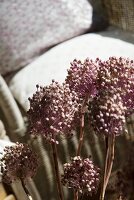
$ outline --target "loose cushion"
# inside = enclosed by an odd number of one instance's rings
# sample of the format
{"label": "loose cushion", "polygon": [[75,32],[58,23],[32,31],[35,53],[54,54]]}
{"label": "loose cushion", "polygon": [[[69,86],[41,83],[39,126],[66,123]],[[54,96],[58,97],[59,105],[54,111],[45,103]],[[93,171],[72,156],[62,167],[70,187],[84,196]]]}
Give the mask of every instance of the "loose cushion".
{"label": "loose cushion", "polygon": [[82,36],[79,36],[75,38],[58,45],[45,53],[32,63],[23,69],[14,76],[10,83],[10,88],[14,96],[22,106],[23,108],[27,110],[29,106],[27,99],[35,92],[36,88],[35,89],[36,84],[46,85],[51,83],[52,78],[60,82],[63,82],[66,76],[67,72],[67,68],[69,68],[71,62],[75,58],[83,60],[88,57],[94,59],[99,56],[102,60],[107,59],[111,56],[119,56],[128,57],[134,60],[134,45],[127,42],[109,37],[103,36],[100,34],[95,34],[89,33],[91,34],[86,34]]}
{"label": "loose cushion", "polygon": [[43,52],[49,47],[68,39],[86,32],[90,27],[92,23],[92,8],[90,4],[87,0],[38,0],[31,0],[33,1],[25,0],[4,0],[0,0],[0,73],[5,74],[14,70],[21,68],[29,63]]}

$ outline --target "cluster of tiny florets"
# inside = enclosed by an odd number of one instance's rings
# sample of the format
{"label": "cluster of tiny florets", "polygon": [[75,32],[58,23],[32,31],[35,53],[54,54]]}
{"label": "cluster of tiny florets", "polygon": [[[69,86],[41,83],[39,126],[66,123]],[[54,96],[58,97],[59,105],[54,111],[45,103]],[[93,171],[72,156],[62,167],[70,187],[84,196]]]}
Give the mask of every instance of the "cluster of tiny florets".
{"label": "cluster of tiny florets", "polygon": [[19,180],[24,180],[30,177],[33,177],[35,174],[37,170],[38,164],[38,158],[36,154],[31,150],[27,144],[18,143],[18,142],[12,146],[6,146],[4,149],[4,151],[1,159],[0,160],[0,165],[2,177],[3,182],[9,184],[16,180],[21,179]]}
{"label": "cluster of tiny florets", "polygon": [[102,90],[109,91],[114,94],[115,93],[119,93],[122,99],[124,105],[126,106],[128,110],[130,110],[134,109],[134,101],[133,103],[134,97],[134,61],[132,60],[127,59],[120,57],[121,58],[111,57],[106,61],[102,62],[102,61],[98,59],[97,62],[99,67],[98,67],[97,88],[99,92]]}
{"label": "cluster of tiny florets", "polygon": [[91,195],[96,192],[99,184],[99,168],[97,168],[89,158],[83,159],[79,156],[77,156],[71,159],[71,163],[68,163],[64,164],[64,173],[62,176],[62,183],[69,188],[71,188],[80,192],[81,193],[86,193],[87,195]]}
{"label": "cluster of tiny florets", "polygon": [[96,63],[91,60],[90,60],[87,58],[83,63],[79,60],[77,60],[75,59],[71,64],[71,66],[69,70],[68,69],[68,74],[66,80],[66,81],[69,85],[71,89],[72,90],[73,90],[78,94],[79,98],[84,98],[88,96],[88,98],[89,98],[93,97],[96,93],[96,89],[95,82],[97,74],[97,67]]}
{"label": "cluster of tiny florets", "polygon": [[62,134],[68,135],[72,134],[73,124],[74,117],[76,112],[78,112],[79,109],[78,98],[75,92],[70,90],[69,86],[68,84],[64,84],[60,85],[60,84],[54,81],[53,80],[51,84],[50,85],[45,87],[41,87],[37,86],[37,90],[36,92],[30,100],[29,98],[30,104],[30,108],[28,112],[31,128],[32,135],[33,134],[37,135],[41,134],[46,140],[50,142],[54,142],[58,143],[57,139],[56,138],[57,135]]}
{"label": "cluster of tiny florets", "polygon": [[82,103],[85,102],[85,107],[84,112],[86,112],[87,104],[89,104],[89,111],[91,122],[95,128],[96,132],[107,134],[111,133],[112,134],[119,135],[124,128],[125,122],[125,118],[129,115],[134,111],[134,62],[131,60],[123,58],[110,57],[107,61],[102,61],[98,58],[94,61],[87,59],[82,63],[81,61],[75,59],[72,63],[67,76],[64,84],[60,85],[54,81],[49,86],[43,87],[38,86],[36,92],[30,100],[30,108],[28,112],[30,122],[31,126],[31,132],[36,135],[41,134],[50,142],[57,142],[56,136],[60,133],[66,133],[66,135],[69,135],[74,125],[73,121],[76,115],[80,109],[80,105],[82,108]]}
{"label": "cluster of tiny florets", "polygon": [[125,119],[130,113],[134,111],[134,89],[134,62],[128,59],[111,57],[109,60],[102,62],[101,60],[97,59],[96,63],[98,63],[98,73],[96,82],[97,90],[98,91],[96,97],[93,98],[89,106],[90,115],[91,117],[91,121],[95,130],[97,133],[112,134],[118,135],[121,134],[124,129],[125,125]]}
{"label": "cluster of tiny florets", "polygon": [[101,134],[101,133],[106,135],[111,134],[118,135],[122,133],[124,131],[122,130],[127,131],[124,127],[125,127],[125,117],[126,107],[123,105],[122,98],[121,98],[119,93],[111,94],[105,93],[105,91],[98,96],[94,98],[94,100],[90,103],[89,107],[92,125],[94,129],[97,134]]}

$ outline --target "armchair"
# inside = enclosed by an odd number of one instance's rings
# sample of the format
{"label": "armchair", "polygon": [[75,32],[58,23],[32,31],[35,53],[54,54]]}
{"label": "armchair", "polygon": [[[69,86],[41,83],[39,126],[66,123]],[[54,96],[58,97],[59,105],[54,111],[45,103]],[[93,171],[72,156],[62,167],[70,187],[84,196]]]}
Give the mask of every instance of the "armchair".
{"label": "armchair", "polygon": [[[56,46],[48,50],[41,48],[33,59],[31,57],[26,66],[18,72],[16,71],[14,76],[9,81],[9,76],[4,74],[4,78],[8,81],[8,86],[2,76],[0,78],[0,107],[2,111],[2,117],[4,115],[3,119],[6,125],[7,133],[11,140],[15,142],[16,140],[29,142],[35,150],[36,149],[41,158],[41,165],[37,175],[35,178],[35,183],[32,181],[29,182],[29,186],[34,193],[35,199],[39,200],[42,199],[55,200],[54,192],[56,193],[52,180],[53,177],[52,172],[51,161],[49,153],[49,148],[39,137],[35,142],[29,137],[27,137],[27,127],[24,118],[26,116],[26,112],[29,106],[27,99],[35,90],[35,84],[49,84],[52,78],[53,78],[61,82],[64,80],[66,74],[66,70],[69,66],[69,62],[75,58],[82,59],[89,57],[93,59],[97,57],[104,59],[112,55],[119,56],[125,56],[134,59],[134,30],[133,23],[131,23],[131,29],[121,23],[116,22],[110,19],[115,15],[107,14],[109,18],[109,23],[120,26],[118,27],[110,25],[107,29],[96,33],[88,33],[90,29],[80,32],[65,39],[71,39],[64,42],[58,41],[57,43],[53,43],[48,47],[56,45]],[[83,150],[83,155],[92,155],[93,158],[101,167],[104,159],[103,155],[104,149],[102,140],[98,139],[95,135],[91,133],[90,136],[87,136],[86,143]],[[128,146],[134,138],[133,135],[134,127],[133,125],[134,121],[133,116],[128,120],[127,126],[130,133],[121,138],[117,142],[116,147],[119,154],[115,161],[115,168],[122,165],[123,160],[119,158],[127,154],[123,146]],[[64,152],[67,160],[75,152],[78,140],[77,135],[68,142],[64,138],[61,142],[61,147],[59,148],[59,152]],[[108,6],[108,1],[104,0],[101,1],[95,6],[95,10],[99,5],[103,11],[103,5],[108,13],[110,8],[116,8]],[[13,189],[18,199],[21,200],[18,193],[18,189],[15,185]],[[66,162],[64,154],[62,154],[60,158],[60,163]],[[66,199],[71,198],[65,188]],[[45,182],[41,181],[42,175],[46,180]],[[40,196],[36,190],[35,184],[40,193]],[[121,30],[120,28],[129,30],[130,32]],[[92,4],[94,5],[94,0],[91,0]],[[111,4],[115,5],[113,0]],[[134,6],[132,2],[130,7]],[[127,21],[123,21],[123,23],[127,23]],[[18,104],[16,103],[15,99],[17,100]]]}

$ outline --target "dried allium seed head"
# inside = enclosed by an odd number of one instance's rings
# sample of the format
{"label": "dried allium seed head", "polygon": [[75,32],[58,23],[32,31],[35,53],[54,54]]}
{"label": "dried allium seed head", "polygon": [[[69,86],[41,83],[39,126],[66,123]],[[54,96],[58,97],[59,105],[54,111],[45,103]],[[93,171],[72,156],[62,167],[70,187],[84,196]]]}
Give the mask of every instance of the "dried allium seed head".
{"label": "dried allium seed head", "polygon": [[18,143],[18,141],[15,145],[11,146],[6,146],[4,149],[3,155],[1,159],[0,160],[0,164],[2,176],[3,181],[9,184],[18,179],[23,179],[23,180],[34,176],[37,170],[38,164],[38,159],[36,153],[35,153],[31,150],[27,144]]}
{"label": "dried allium seed head", "polygon": [[91,121],[93,125],[94,129],[97,133],[102,133],[106,135],[110,134],[114,134],[117,135],[121,134],[124,129],[125,125],[125,117],[129,115],[134,111],[134,62],[128,59],[122,58],[110,57],[108,61],[103,62],[97,58],[96,63],[98,63],[98,73],[96,83],[97,88],[98,92],[95,98],[93,98],[89,106],[89,109],[91,117]]}
{"label": "dried allium seed head", "polygon": [[101,134],[101,133],[107,135],[112,134],[117,135],[121,134],[124,128],[125,124],[125,117],[126,107],[123,105],[122,98],[121,98],[119,93],[112,94],[103,92],[101,95],[99,95],[93,99],[89,106],[90,114],[91,118],[90,119],[94,129],[96,133]]}
{"label": "dried allium seed head", "polygon": [[80,60],[76,60],[76,58],[71,64],[71,66],[69,70],[68,71],[68,75],[66,79],[66,83],[68,83],[70,87],[70,89],[75,91],[78,94],[79,98],[84,98],[88,96],[89,98],[95,95],[96,94],[96,90],[95,81],[97,74],[97,67],[96,63],[91,60],[87,59],[86,59],[83,64]]}
{"label": "dried allium seed head", "polygon": [[53,81],[52,82],[49,86],[43,87],[39,87],[38,85],[36,93],[33,95],[32,99],[29,99],[30,103],[30,108],[28,112],[28,114],[31,126],[31,133],[36,135],[41,134],[46,140],[50,142],[54,142],[58,143],[57,138],[56,140],[57,135],[62,134],[69,135],[72,133],[72,129],[74,125],[73,122],[75,114],[79,109],[78,98],[75,92],[70,90],[69,85],[67,84],[59,85],[57,82]]}
{"label": "dried allium seed head", "polygon": [[71,159],[71,163],[68,163],[64,164],[64,173],[62,176],[62,181],[63,185],[65,185],[69,188],[73,188],[74,190],[78,190],[79,192],[84,194],[85,193],[89,195],[91,195],[97,191],[99,183],[99,173],[100,169],[95,166],[94,165],[92,161],[89,158],[83,159],[79,156],[77,156]]}
{"label": "dried allium seed head", "polygon": [[126,59],[121,57],[119,58],[114,57],[110,57],[107,61],[103,62],[102,61],[98,59],[97,62],[99,67],[98,68],[97,89],[98,87],[99,92],[102,90],[110,91],[114,93],[120,93],[120,95],[123,101],[124,106],[128,107],[127,108],[129,112],[130,111],[134,110],[134,67],[134,61],[132,60]]}

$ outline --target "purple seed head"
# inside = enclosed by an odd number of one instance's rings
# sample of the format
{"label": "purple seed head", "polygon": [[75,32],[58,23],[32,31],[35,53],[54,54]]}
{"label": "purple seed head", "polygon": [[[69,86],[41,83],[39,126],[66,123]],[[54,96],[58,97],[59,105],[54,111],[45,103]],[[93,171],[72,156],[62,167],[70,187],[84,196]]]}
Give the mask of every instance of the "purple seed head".
{"label": "purple seed head", "polygon": [[69,85],[70,89],[75,91],[79,97],[79,99],[84,98],[88,96],[89,98],[94,96],[96,93],[96,89],[95,82],[97,74],[97,67],[96,63],[91,60],[89,60],[88,57],[83,63],[79,60],[76,60],[76,59],[71,63],[71,67],[70,68],[68,71],[68,75],[67,76],[66,81]]}
{"label": "purple seed head", "polygon": [[97,191],[99,183],[99,173],[100,169],[95,166],[94,165],[92,161],[89,158],[83,159],[79,156],[77,156],[71,159],[71,163],[68,163],[64,164],[64,173],[62,176],[62,183],[69,188],[71,188],[80,192],[81,193],[86,193],[87,195],[91,195]]}
{"label": "purple seed head", "polygon": [[18,141],[15,145],[11,146],[7,146],[4,148],[4,152],[2,157],[0,160],[0,164],[2,175],[2,177],[3,181],[9,184],[18,179],[19,179],[23,180],[34,176],[37,170],[38,164],[38,158],[36,154],[31,150],[27,144],[18,143]]}
{"label": "purple seed head", "polygon": [[54,142],[58,143],[57,139],[56,138],[59,134],[70,135],[72,134],[72,130],[74,127],[74,120],[75,114],[79,109],[78,98],[75,92],[70,90],[69,85],[67,84],[60,85],[60,84],[54,81],[52,81],[52,82],[49,86],[43,87],[37,87],[37,91],[36,92],[30,100],[29,98],[30,104],[30,108],[28,112],[31,128],[31,133],[37,135],[41,134],[46,140],[50,142]]}

